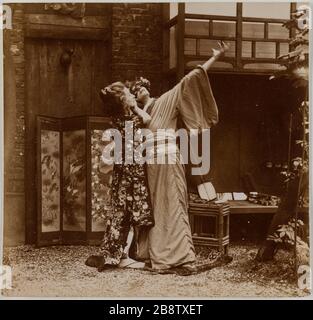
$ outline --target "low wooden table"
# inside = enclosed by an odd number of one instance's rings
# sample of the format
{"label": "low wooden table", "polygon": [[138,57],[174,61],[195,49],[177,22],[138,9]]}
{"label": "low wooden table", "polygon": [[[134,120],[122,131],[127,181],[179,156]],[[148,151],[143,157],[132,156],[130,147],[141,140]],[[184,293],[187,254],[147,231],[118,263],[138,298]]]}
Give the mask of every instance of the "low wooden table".
{"label": "low wooden table", "polygon": [[[266,206],[258,204],[255,204],[245,200],[231,200],[229,201],[228,201],[230,205],[230,214],[273,214],[277,212],[278,206]],[[307,213],[308,211],[308,207],[303,207],[299,208],[299,213]]]}
{"label": "low wooden table", "polygon": [[272,214],[276,213],[278,206],[264,206],[259,204],[255,204],[245,200],[232,200],[228,201],[230,205],[230,213],[233,214],[261,214],[265,213]]}

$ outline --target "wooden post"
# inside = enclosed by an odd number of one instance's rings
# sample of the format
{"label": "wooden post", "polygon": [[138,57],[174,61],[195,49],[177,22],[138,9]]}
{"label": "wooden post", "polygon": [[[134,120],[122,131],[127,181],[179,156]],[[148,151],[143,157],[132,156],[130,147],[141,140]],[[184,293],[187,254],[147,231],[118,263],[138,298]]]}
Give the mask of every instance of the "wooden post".
{"label": "wooden post", "polygon": [[[166,23],[169,21],[170,17],[170,5],[169,3],[165,3],[164,5],[163,3],[163,14],[162,18],[163,26],[163,39],[162,37],[163,45],[163,75],[167,74],[169,67],[170,51],[169,53],[170,35],[170,29],[168,25]],[[163,76],[162,78],[162,82],[161,87],[162,92],[169,89],[169,86],[168,79]]]}
{"label": "wooden post", "polygon": [[242,18],[242,3],[237,3],[236,12],[237,19],[236,28],[236,62],[235,69],[238,70],[242,68],[242,62],[241,58],[242,54],[242,23],[243,25]]}
{"label": "wooden post", "polygon": [[[292,2],[291,4],[290,2],[290,19],[292,19],[292,13],[296,11],[297,7],[297,4]],[[296,30],[294,29],[296,28],[291,28],[289,34],[289,38],[291,39],[295,37]],[[295,49],[291,46],[289,46],[289,51],[293,51]]]}
{"label": "wooden post", "polygon": [[185,3],[179,3],[178,6],[178,12],[177,33],[177,43],[176,41],[177,47],[177,66],[176,71],[177,81],[179,81],[184,77],[185,73],[184,49],[185,24]]}
{"label": "wooden post", "polygon": [[[230,216],[230,210],[227,214],[226,219],[226,234],[223,236],[227,236],[229,240],[230,235],[229,234]],[[228,251],[229,247],[229,245],[228,243],[225,247],[225,255],[228,256],[229,250]]]}
{"label": "wooden post", "polygon": [[219,209],[218,221],[219,219],[218,226],[218,235],[219,247],[219,251],[222,252],[223,252],[224,248],[223,247],[223,221],[223,211],[221,206]]}

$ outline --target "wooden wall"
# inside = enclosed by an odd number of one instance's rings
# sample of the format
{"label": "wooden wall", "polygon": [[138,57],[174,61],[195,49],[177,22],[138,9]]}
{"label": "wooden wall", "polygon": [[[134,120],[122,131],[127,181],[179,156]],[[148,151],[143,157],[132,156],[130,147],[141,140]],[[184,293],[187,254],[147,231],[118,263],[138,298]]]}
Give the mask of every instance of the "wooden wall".
{"label": "wooden wall", "polygon": [[[210,74],[212,88],[218,105],[220,117],[219,123],[211,131],[211,168],[210,175],[218,192],[244,191],[243,179],[246,174],[250,173],[260,191],[274,193],[279,192],[279,166],[287,162],[288,154],[288,122],[290,109],[295,103],[294,93],[285,81],[269,81],[269,76],[252,75]],[[273,168],[267,168],[265,162],[272,162]]]}
{"label": "wooden wall", "polygon": [[65,117],[87,115],[103,115],[103,107],[98,93],[103,86],[108,84],[111,80],[110,57],[110,26],[111,20],[109,4],[103,6],[87,4],[86,11],[83,18],[74,18],[69,15],[60,14],[52,10],[44,10],[44,4],[25,5],[25,62],[26,110],[25,114],[26,130],[25,163],[27,169],[25,173],[26,213],[26,242],[33,243],[36,235],[36,208],[37,204],[36,185],[36,116]]}

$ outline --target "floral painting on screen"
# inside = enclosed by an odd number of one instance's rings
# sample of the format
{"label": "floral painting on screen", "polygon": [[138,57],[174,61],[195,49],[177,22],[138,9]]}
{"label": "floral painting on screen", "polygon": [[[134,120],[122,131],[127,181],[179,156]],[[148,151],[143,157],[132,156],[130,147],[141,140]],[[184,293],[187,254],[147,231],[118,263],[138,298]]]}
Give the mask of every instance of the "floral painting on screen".
{"label": "floral painting on screen", "polygon": [[74,131],[67,131],[63,133],[63,194],[64,198],[63,207],[63,230],[68,231],[86,231],[86,153],[85,130],[76,130]]}
{"label": "floral painting on screen", "polygon": [[47,130],[41,130],[41,171],[42,187],[41,191],[42,205],[42,232],[55,232],[60,230],[60,157],[59,132]]}

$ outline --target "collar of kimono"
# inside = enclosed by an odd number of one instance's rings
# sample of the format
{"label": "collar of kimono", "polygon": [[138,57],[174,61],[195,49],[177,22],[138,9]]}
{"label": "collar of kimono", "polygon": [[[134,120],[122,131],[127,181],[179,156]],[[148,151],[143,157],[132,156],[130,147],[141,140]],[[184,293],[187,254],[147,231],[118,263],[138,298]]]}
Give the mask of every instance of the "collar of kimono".
{"label": "collar of kimono", "polygon": [[148,103],[144,106],[143,110],[149,114],[150,115],[156,99],[155,98],[151,98]]}

